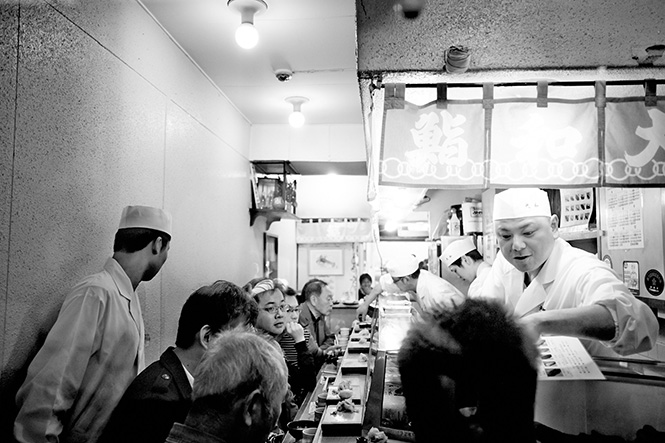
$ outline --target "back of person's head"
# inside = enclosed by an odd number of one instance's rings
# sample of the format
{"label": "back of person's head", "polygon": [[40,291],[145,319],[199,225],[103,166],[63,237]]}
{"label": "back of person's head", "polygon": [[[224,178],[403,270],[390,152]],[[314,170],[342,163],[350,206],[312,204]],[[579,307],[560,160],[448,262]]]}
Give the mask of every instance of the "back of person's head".
{"label": "back of person's head", "polygon": [[162,249],[166,248],[171,239],[170,235],[163,232],[144,228],[127,228],[125,229],[120,229],[116,232],[113,247],[114,252],[121,252],[132,253],[143,249],[154,240],[160,237],[162,238]]}
{"label": "back of person's head", "polygon": [[[537,351],[535,346],[516,323],[506,315],[504,308],[496,303],[480,299],[468,299],[461,305],[425,322],[414,325],[403,342],[398,357],[398,362],[409,419],[413,425],[417,442],[440,441],[444,431],[448,442],[534,442],[533,425],[537,372],[536,367]],[[458,409],[477,405],[477,414],[470,418],[463,416]],[[440,426],[446,423],[445,430]]]}
{"label": "back of person's head", "polygon": [[158,238],[162,238],[162,242],[161,249],[164,250],[167,246],[171,239],[172,227],[171,215],[164,210],[156,207],[137,205],[131,205],[123,208],[114,241],[114,252],[121,252],[132,253],[144,249],[149,243]]}
{"label": "back of person's head", "polygon": [[[236,421],[235,426],[242,426],[242,415],[238,408],[258,407],[261,413],[261,419],[252,421],[250,434],[256,438],[245,438],[244,442],[263,441],[275,424],[280,412],[281,405],[286,395],[288,370],[282,354],[272,345],[254,333],[237,330],[223,331],[211,344],[196,371],[192,394],[193,404],[189,416],[210,417],[223,421]],[[236,435],[247,435],[235,429]],[[236,441],[231,438],[226,441]]]}
{"label": "back of person's head", "polygon": [[311,279],[304,285],[301,293],[302,297],[305,301],[310,300],[312,296],[317,295],[317,296],[321,295],[325,286],[327,286],[327,283],[319,279]]}
{"label": "back of person's head", "polygon": [[186,349],[194,344],[196,337],[196,333],[200,331],[202,327],[209,325],[210,333],[214,334],[226,329],[244,324],[254,326],[258,315],[258,308],[255,302],[238,286],[228,281],[218,280],[212,284],[201,287],[191,294],[183,306],[179,320],[176,341],[176,346]]}

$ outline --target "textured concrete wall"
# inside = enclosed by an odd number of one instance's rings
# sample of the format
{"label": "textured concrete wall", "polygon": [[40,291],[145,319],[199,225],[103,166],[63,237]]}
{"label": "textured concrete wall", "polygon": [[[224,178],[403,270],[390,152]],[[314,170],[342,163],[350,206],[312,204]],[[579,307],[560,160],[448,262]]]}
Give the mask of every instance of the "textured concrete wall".
{"label": "textured concrete wall", "polygon": [[0,411],[0,441],[8,441],[14,410],[14,394],[22,382],[28,365],[50,328],[66,293],[79,278],[99,270],[112,251],[112,242],[122,207],[130,203],[162,206],[174,216],[174,236],[168,261],[155,280],[139,285],[148,338],[146,361],[154,361],[165,348],[174,342],[180,308],[188,295],[196,288],[220,278],[243,284],[258,272],[262,259],[262,222],[249,227],[250,188],[248,174],[249,124],[182,52],[137,1],[32,0],[0,2],[0,256]]}
{"label": "textured concrete wall", "polygon": [[[419,17],[412,20],[405,19],[401,13],[394,10],[392,1],[380,0],[356,0],[357,16],[358,71],[441,71],[444,66],[444,51],[452,45],[463,45],[471,49],[471,70],[541,69],[584,68],[601,66],[614,67],[637,67],[638,63],[631,57],[644,55],[647,47],[665,44],[662,32],[665,13],[662,0],[624,1],[620,0],[560,1],[547,2],[532,0],[467,0],[463,2],[453,2],[446,0],[427,0]],[[655,65],[665,66],[665,60],[661,57]]]}

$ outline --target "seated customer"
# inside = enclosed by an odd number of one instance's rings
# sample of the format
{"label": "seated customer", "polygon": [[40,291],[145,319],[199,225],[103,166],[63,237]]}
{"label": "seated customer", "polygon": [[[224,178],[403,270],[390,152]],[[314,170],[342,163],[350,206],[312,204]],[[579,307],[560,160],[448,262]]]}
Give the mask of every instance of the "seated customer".
{"label": "seated customer", "polygon": [[372,279],[370,275],[364,272],[359,278],[360,287],[358,290],[358,301],[362,300],[363,298],[371,293],[372,289]]}
{"label": "seated customer", "polygon": [[[268,279],[258,279],[254,279],[247,283],[244,288],[258,305],[259,311],[256,324],[256,329],[262,336],[266,340],[277,349],[285,360],[282,349],[275,339],[285,331],[285,316],[286,307],[280,281]],[[281,429],[285,430],[287,423],[294,419],[298,409],[292,390],[289,389],[285,398],[279,423]]]}
{"label": "seated customer", "polygon": [[191,398],[193,375],[212,339],[221,331],[243,325],[254,325],[258,314],[258,307],[239,287],[232,283],[220,280],[209,286],[202,287],[191,294],[183,306],[179,321],[175,347],[170,347],[161,355],[160,359],[149,366],[136,377],[124,394],[103,434],[102,441],[111,442],[163,443],[174,422],[183,422],[191,404]]}
{"label": "seated customer", "polygon": [[413,426],[417,442],[525,442],[534,443],[534,408],[537,377],[537,350],[532,341],[498,303],[480,299],[468,299],[462,304],[422,323],[415,323],[404,340],[398,356],[398,363],[408,416]]}
{"label": "seated customer", "polygon": [[313,355],[309,352],[308,343],[311,339],[309,331],[301,326],[298,322],[300,311],[300,307],[296,298],[295,290],[287,287],[282,290],[284,294],[285,318],[285,330],[275,338],[283,350],[289,373],[289,384],[294,394],[296,403],[301,404],[307,394],[314,389],[316,382],[316,369],[314,363]]}
{"label": "seated customer", "polygon": [[308,329],[313,339],[309,349],[313,354],[318,368],[327,358],[332,357],[336,354],[336,348],[334,344],[335,335],[330,330],[330,329],[325,317],[331,314],[333,306],[333,296],[325,281],[317,279],[312,279],[305,284],[302,290],[302,294],[305,300],[301,307],[299,322],[304,328]]}
{"label": "seated customer", "polygon": [[222,333],[210,346],[208,351],[196,371],[192,395],[193,403],[183,424],[175,423],[166,439],[166,443],[263,443],[275,425],[280,414],[280,407],[287,391],[287,369],[283,358],[278,350],[256,334],[236,330]]}

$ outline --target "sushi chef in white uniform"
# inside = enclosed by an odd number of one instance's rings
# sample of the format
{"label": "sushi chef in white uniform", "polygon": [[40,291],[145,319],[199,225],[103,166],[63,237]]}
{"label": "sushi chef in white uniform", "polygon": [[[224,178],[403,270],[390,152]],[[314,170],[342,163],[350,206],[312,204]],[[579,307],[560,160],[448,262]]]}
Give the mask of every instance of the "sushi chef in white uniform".
{"label": "sushi chef in white uniform", "polygon": [[636,299],[608,265],[593,255],[572,246],[558,236],[558,216],[552,215],[546,191],[532,188],[516,188],[497,193],[494,200],[493,221],[500,250],[482,290],[483,296],[499,300],[518,317],[527,330],[535,337],[541,335],[558,335],[579,337],[592,355],[627,355],[649,350],[655,345],[658,334],[658,321],[649,307]]}

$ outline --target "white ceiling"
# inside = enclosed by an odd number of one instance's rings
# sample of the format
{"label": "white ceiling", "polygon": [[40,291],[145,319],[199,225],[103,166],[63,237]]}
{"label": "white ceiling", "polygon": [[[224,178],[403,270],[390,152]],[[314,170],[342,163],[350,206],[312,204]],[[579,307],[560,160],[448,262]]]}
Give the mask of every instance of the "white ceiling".
{"label": "white ceiling", "polygon": [[[289,96],[304,96],[310,100],[301,107],[308,124],[361,124],[362,118],[356,60],[356,18],[354,0],[266,0],[267,10],[256,16],[254,23],[260,34],[258,46],[250,50],[244,50],[235,43],[234,33],[240,22],[240,16],[227,6],[227,0],[140,0],[172,37],[239,109],[252,124],[286,124],[292,106],[283,100]],[[290,69],[294,74],[289,82],[279,82],[274,75],[276,69]]]}

